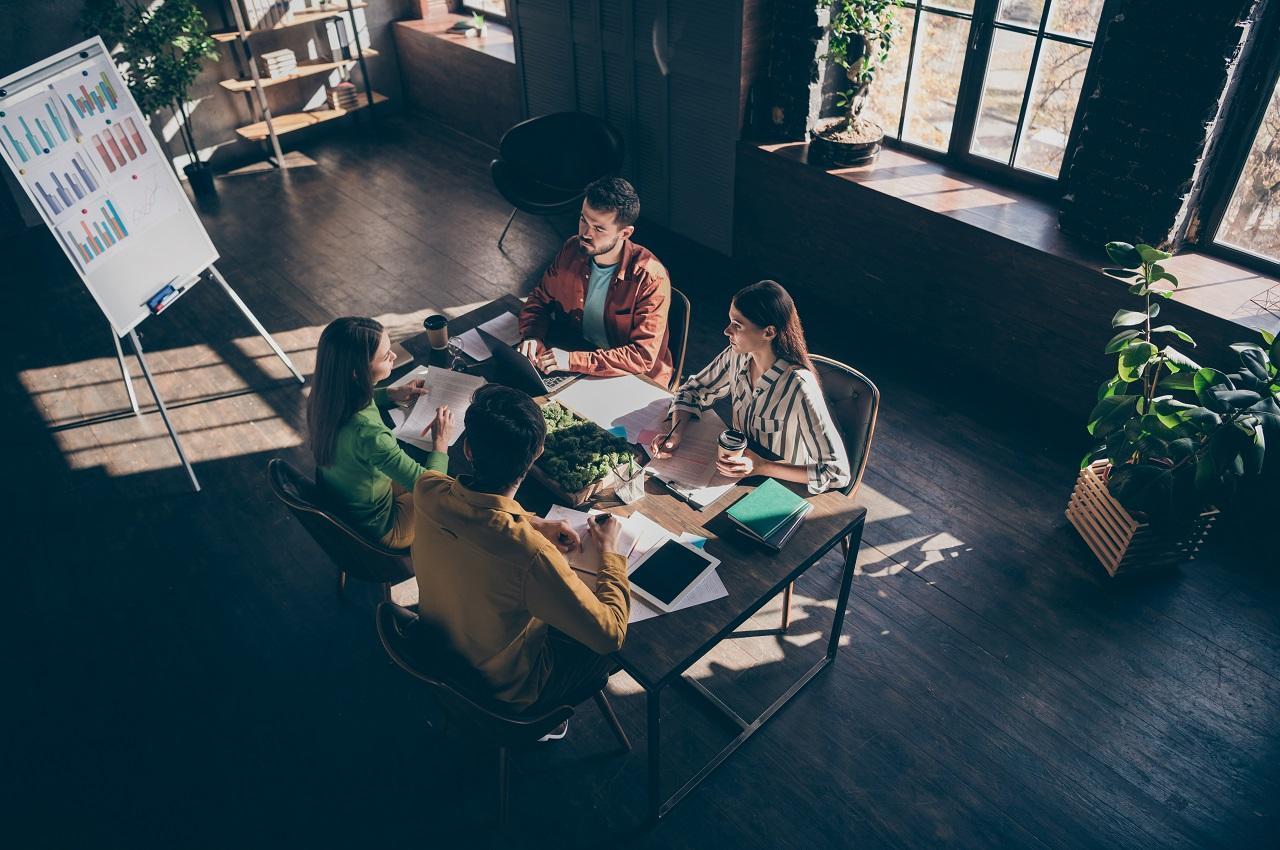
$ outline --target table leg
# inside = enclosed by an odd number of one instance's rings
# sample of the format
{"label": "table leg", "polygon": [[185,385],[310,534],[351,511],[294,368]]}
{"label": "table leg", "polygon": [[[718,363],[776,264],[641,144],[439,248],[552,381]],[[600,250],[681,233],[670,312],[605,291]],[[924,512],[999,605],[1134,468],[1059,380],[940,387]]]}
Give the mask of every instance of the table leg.
{"label": "table leg", "polygon": [[841,581],[841,586],[830,635],[827,653],[827,658],[834,660],[838,651],[840,639],[843,629],[843,622],[851,589],[851,585],[861,540],[863,526],[860,522],[855,531],[847,538],[848,544],[844,549],[845,559],[845,565]]}
{"label": "table leg", "polygon": [[646,691],[648,719],[648,783],[649,817],[650,823],[656,823],[659,818],[662,805],[660,773],[660,689]]}

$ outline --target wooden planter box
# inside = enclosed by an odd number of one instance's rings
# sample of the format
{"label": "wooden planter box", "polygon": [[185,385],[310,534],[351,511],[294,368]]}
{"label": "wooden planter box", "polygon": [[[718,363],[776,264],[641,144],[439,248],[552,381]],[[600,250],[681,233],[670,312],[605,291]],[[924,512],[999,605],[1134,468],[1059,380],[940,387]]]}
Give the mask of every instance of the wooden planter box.
{"label": "wooden planter box", "polygon": [[[625,472],[625,465],[621,470],[615,469],[601,479],[576,492],[565,491],[560,484],[542,470],[536,462],[530,469],[530,475],[549,490],[557,503],[576,508],[589,504],[597,500],[614,496],[616,489],[623,482],[622,472]],[[637,474],[643,475],[641,464],[637,461],[636,466]]]}
{"label": "wooden planter box", "polygon": [[1127,573],[1171,567],[1194,558],[1218,514],[1218,509],[1208,509],[1182,534],[1173,535],[1153,529],[1150,524],[1133,519],[1127,511],[1107,490],[1106,480],[1110,462],[1096,461],[1081,470],[1065,515],[1112,577],[1122,570]]}

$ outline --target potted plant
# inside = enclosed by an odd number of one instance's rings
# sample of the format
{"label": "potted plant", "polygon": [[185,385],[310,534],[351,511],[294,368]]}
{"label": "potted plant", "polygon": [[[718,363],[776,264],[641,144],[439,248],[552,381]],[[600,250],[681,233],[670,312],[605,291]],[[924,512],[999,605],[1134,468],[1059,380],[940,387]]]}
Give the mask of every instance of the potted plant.
{"label": "potted plant", "polygon": [[547,426],[547,434],[543,452],[533,466],[530,474],[550,490],[560,502],[576,508],[597,499],[614,495],[619,485],[632,479],[639,470],[635,460],[635,450],[625,439],[611,434],[558,402],[551,401],[542,405],[542,414]]}
{"label": "potted plant", "polygon": [[164,0],[158,3],[132,2],[128,0],[87,0],[80,21],[87,35],[100,35],[109,48],[116,49],[113,58],[142,112],[148,117],[166,106],[173,113],[189,162],[183,170],[197,196],[215,195],[212,170],[201,158],[193,133],[190,112],[187,107],[187,91],[199,74],[204,60],[216,54],[215,42],[209,35],[207,23],[194,0]]}
{"label": "potted plant", "polygon": [[1106,245],[1107,255],[1120,267],[1103,270],[1129,283],[1129,292],[1142,298],[1141,310],[1119,309],[1112,318],[1114,333],[1104,351],[1116,357],[1116,373],[1102,384],[1086,429],[1101,442],[1085,456],[1066,515],[1113,576],[1121,568],[1168,566],[1193,557],[1220,507],[1230,500],[1241,480],[1262,471],[1267,440],[1280,443],[1280,343],[1273,334],[1262,332],[1262,345],[1251,342],[1232,344],[1242,367],[1228,374],[1197,364],[1176,345],[1196,346],[1190,335],[1169,324],[1155,324],[1161,299],[1170,298],[1179,281],[1159,264],[1172,255],[1147,245],[1113,242]]}
{"label": "potted plant", "polygon": [[875,74],[887,59],[899,27],[895,14],[902,0],[819,0],[819,9],[830,9],[827,52],[822,58],[828,59],[843,72],[848,87],[838,93],[835,103],[845,111],[841,116],[819,120],[811,131],[810,154],[820,163],[845,166],[861,165],[873,162],[880,152],[884,136],[884,129],[862,115]]}

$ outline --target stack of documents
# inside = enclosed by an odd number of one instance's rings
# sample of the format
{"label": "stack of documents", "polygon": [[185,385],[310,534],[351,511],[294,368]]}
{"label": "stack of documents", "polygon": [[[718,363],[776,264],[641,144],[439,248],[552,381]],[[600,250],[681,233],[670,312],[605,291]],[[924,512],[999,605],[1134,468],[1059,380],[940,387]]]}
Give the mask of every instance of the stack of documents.
{"label": "stack of documents", "polygon": [[[510,346],[519,341],[518,319],[514,314],[504,313],[498,317],[482,324],[477,327]],[[469,358],[478,362],[486,360],[492,356],[487,345],[475,328],[461,334],[453,340]]]}
{"label": "stack of documents", "polygon": [[[643,514],[637,512],[627,517],[617,517],[623,526],[619,541],[619,549],[627,554],[629,572],[647,552],[669,539],[677,539],[700,547],[706,540],[687,533],[676,535]],[[553,506],[546,515],[546,519],[567,521],[579,535],[583,543],[583,551],[571,553],[566,556],[570,564],[588,586],[592,586],[601,561],[601,556],[590,536],[587,526],[596,511],[587,513],[560,506]],[[678,610],[726,597],[729,593],[717,571],[713,570],[707,574],[680,604]],[[662,613],[633,595],[630,604],[629,624],[652,618]]]}
{"label": "stack of documents", "polygon": [[714,411],[706,410],[699,418],[688,421],[681,431],[681,441],[676,452],[669,458],[651,460],[646,469],[673,492],[699,510],[713,503],[731,489],[737,481],[720,475],[717,470],[718,440],[726,426]]}
{"label": "stack of documents", "polygon": [[669,409],[672,397],[670,393],[634,375],[610,378],[588,378],[577,381],[560,392],[556,398],[561,403],[610,432],[624,431],[627,442],[646,445],[658,432]]}
{"label": "stack of documents", "polygon": [[422,436],[422,431],[431,424],[436,414],[437,407],[447,404],[453,414],[454,428],[449,444],[454,445],[463,430],[463,420],[475,391],[486,382],[480,377],[437,367],[419,366],[391,385],[395,388],[418,378],[424,379],[427,395],[419,396],[408,415],[397,409],[391,411],[392,420],[397,424],[394,433],[398,439],[429,451],[434,447],[433,435]]}

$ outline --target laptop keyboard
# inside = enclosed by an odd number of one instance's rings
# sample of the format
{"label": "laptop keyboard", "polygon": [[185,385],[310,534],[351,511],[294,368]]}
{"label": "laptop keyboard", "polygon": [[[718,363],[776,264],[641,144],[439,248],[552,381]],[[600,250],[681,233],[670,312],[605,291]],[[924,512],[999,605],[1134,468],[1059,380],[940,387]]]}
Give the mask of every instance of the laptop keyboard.
{"label": "laptop keyboard", "polygon": [[543,382],[547,392],[553,393],[566,383],[573,379],[574,375],[559,375],[555,376],[543,376]]}

